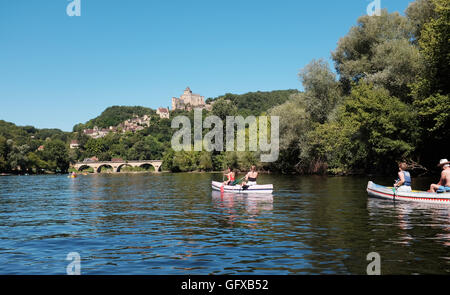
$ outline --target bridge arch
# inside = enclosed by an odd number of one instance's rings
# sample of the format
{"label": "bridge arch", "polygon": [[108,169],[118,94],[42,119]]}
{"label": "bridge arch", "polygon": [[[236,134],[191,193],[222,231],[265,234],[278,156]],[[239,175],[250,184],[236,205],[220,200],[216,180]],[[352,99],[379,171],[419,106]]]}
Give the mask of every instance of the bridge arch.
{"label": "bridge arch", "polygon": [[97,173],[100,173],[103,167],[108,168],[106,169],[110,169],[114,172],[116,172],[114,168],[111,164],[102,164],[98,166],[96,170]]}
{"label": "bridge arch", "polygon": [[163,162],[160,160],[142,160],[140,161],[125,161],[121,162],[113,161],[80,162],[74,164],[73,166],[77,171],[81,171],[87,169],[93,169],[95,173],[99,173],[103,167],[107,167],[111,169],[113,173],[119,172],[124,166],[137,167],[144,167],[149,166],[153,167],[155,172],[159,172]]}
{"label": "bridge arch", "polygon": [[95,173],[95,168],[90,165],[86,164],[82,164],[84,165],[81,165],[77,168],[75,169],[80,172],[81,172],[88,169],[93,169]]}
{"label": "bridge arch", "polygon": [[132,167],[134,166],[128,163],[124,163],[122,164],[121,164],[117,167],[117,171],[115,172],[121,172],[121,169],[125,167]]}
{"label": "bridge arch", "polygon": [[152,163],[143,163],[139,165],[139,167],[144,168],[148,167],[149,169],[150,167],[154,170],[153,171],[157,172],[158,171],[154,164]]}

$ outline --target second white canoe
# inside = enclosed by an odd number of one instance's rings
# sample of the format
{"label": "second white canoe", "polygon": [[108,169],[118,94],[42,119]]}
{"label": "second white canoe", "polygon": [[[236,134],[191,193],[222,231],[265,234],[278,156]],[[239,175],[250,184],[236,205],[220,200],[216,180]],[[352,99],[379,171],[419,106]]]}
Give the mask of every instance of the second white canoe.
{"label": "second white canoe", "polygon": [[212,181],[212,189],[214,190],[221,191],[221,187],[223,186],[223,191],[225,192],[238,193],[260,193],[265,194],[272,193],[273,191],[273,186],[272,184],[260,185],[253,185],[249,186],[246,188],[239,185],[229,186],[231,185],[225,185],[221,182]]}

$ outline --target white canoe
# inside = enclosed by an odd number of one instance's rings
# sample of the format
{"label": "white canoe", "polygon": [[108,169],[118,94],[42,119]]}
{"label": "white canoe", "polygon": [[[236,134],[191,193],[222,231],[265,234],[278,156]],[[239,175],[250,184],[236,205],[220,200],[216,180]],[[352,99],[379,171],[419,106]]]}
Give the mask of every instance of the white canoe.
{"label": "white canoe", "polygon": [[396,190],[394,196],[394,191],[392,187],[387,187],[376,184],[369,180],[367,187],[367,191],[370,196],[386,199],[402,201],[412,201],[416,202],[427,203],[446,204],[450,205],[450,193],[433,193],[422,191],[400,192]]}
{"label": "white canoe", "polygon": [[235,193],[256,193],[269,194],[273,192],[273,186],[272,184],[262,185],[252,185],[245,188],[243,188],[240,184],[232,186],[228,185],[223,185],[223,183],[221,182],[212,181],[212,189],[214,190],[221,191],[221,187],[223,186],[223,190],[224,192]]}

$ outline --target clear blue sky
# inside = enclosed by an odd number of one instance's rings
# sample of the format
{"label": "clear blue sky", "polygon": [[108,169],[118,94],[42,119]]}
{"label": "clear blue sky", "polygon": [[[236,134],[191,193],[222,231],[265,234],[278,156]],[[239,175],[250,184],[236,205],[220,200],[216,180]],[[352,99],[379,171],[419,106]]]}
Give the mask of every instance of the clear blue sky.
{"label": "clear blue sky", "polygon": [[[180,95],[186,86],[207,98],[224,94],[297,88],[302,89],[296,75],[312,58],[329,58],[339,38],[345,35],[358,17],[366,13],[366,7],[372,1],[364,0],[267,1],[259,0],[196,1],[106,0],[81,0],[81,16],[70,17],[65,13],[69,0],[0,0],[0,119],[23,125],[33,125],[39,128],[59,128],[68,132],[77,123],[86,121],[98,115],[107,107],[113,105],[139,105],[153,108],[170,106],[171,97]],[[403,13],[411,0],[381,0],[382,8]]]}

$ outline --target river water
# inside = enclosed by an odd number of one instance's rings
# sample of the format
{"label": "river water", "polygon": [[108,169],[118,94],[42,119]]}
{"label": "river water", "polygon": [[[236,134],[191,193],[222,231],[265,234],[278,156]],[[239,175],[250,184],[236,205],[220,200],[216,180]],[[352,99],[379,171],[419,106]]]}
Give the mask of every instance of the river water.
{"label": "river water", "polygon": [[[254,275],[313,274],[366,274],[368,253],[377,252],[380,256],[381,274],[450,274],[450,206],[420,205],[368,198],[366,191],[368,177],[333,177],[261,175],[258,183],[274,183],[273,195],[252,196],[211,193],[210,180],[222,180],[221,174],[176,173],[145,174],[89,175],[71,179],[66,176],[16,176],[0,177],[0,274],[66,274],[66,268],[71,261],[66,260],[68,253],[77,251],[81,258],[81,274],[250,274]],[[425,188],[432,179],[413,180],[415,188]],[[391,178],[372,179],[380,184],[391,185]]]}

